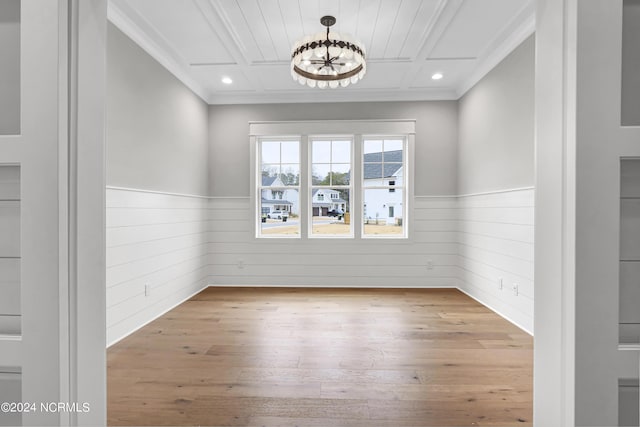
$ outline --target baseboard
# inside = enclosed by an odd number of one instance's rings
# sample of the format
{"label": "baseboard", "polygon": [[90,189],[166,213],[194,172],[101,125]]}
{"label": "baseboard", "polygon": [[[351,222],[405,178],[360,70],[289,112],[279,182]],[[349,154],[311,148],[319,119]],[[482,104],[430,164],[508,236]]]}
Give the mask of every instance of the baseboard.
{"label": "baseboard", "polygon": [[476,301],[489,309],[501,317],[514,325],[520,329],[533,337],[534,336],[533,332],[523,326],[519,323],[515,321],[508,316],[505,315],[498,310],[494,307],[481,300],[481,299],[473,295],[460,287],[456,288],[463,293]]}
{"label": "baseboard", "polygon": [[160,313],[155,317],[135,328],[121,337],[118,338],[110,343],[107,343],[107,349],[121,341],[139,330],[145,326],[156,320],[162,316],[195,296],[210,286],[206,284],[196,291]]}
{"label": "baseboard", "polygon": [[386,285],[370,286],[356,286],[334,285],[329,284],[325,285],[302,285],[298,284],[294,285],[266,285],[244,284],[210,284],[206,287],[227,288],[231,288],[235,287],[242,288],[296,288],[319,289],[459,289],[459,287],[453,285],[435,286],[390,286]]}

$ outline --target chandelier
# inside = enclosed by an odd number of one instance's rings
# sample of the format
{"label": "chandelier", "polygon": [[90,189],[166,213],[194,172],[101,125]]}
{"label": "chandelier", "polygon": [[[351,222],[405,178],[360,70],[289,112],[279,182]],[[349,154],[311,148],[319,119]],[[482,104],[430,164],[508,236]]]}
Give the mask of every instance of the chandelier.
{"label": "chandelier", "polygon": [[328,88],[347,87],[348,85],[357,83],[366,74],[365,48],[359,41],[355,41],[348,35],[341,35],[330,31],[330,27],[334,25],[337,20],[332,16],[323,16],[320,21],[322,25],[327,27],[326,33],[320,32],[312,36],[306,36],[293,46],[291,58],[291,74],[294,80],[309,87]]}

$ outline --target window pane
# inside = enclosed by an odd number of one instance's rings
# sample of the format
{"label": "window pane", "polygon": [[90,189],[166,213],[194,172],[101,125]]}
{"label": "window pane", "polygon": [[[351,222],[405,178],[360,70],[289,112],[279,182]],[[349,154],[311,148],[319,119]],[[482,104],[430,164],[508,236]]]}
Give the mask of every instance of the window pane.
{"label": "window pane", "polygon": [[363,186],[366,187],[377,186],[382,185],[383,168],[381,163],[364,163],[364,168],[363,172],[364,180]]}
{"label": "window pane", "polygon": [[291,236],[300,235],[299,200],[299,191],[296,189],[284,189],[263,189],[261,193],[260,210],[261,214],[260,233],[263,236]]}
{"label": "window pane", "polygon": [[363,212],[364,220],[364,235],[367,236],[399,236],[404,235],[403,206],[403,191],[397,188],[395,192],[390,192],[386,189],[364,189],[364,196]]}
{"label": "window pane", "polygon": [[383,161],[386,163],[402,163],[403,161],[403,151],[401,150],[394,150],[392,151],[385,151],[383,157]]}
{"label": "window pane", "polygon": [[265,141],[261,143],[261,163],[280,163],[280,142]]}
{"label": "window pane", "polygon": [[349,185],[350,178],[350,174],[351,164],[333,164],[331,168],[332,172],[331,175],[331,185]]}
{"label": "window pane", "polygon": [[331,141],[313,141],[312,146],[312,163],[331,163]]}
{"label": "window pane", "polygon": [[263,186],[280,186],[284,184],[278,182],[278,178],[280,174],[280,164],[263,164],[261,168],[262,181],[261,184]]}
{"label": "window pane", "polygon": [[364,143],[364,152],[365,154],[372,153],[380,153],[383,151],[382,148],[382,141],[380,140],[365,140]]}
{"label": "window pane", "polygon": [[351,235],[350,206],[350,191],[346,189],[333,189],[323,188],[321,189],[314,189],[312,192],[311,204],[312,222],[312,235]]}
{"label": "window pane", "polygon": [[331,163],[350,163],[351,159],[351,142],[347,140],[348,141],[332,141],[332,156]]}
{"label": "window pane", "polygon": [[385,140],[384,143],[384,150],[385,152],[392,151],[401,151],[403,148],[403,140]]}
{"label": "window pane", "polygon": [[299,149],[299,143],[296,141],[287,141],[281,143],[281,163],[294,163],[298,164],[300,162]]}
{"label": "window pane", "polygon": [[283,164],[281,167],[281,173],[280,178],[282,182],[282,185],[289,186],[298,186],[300,182],[300,168],[299,164],[291,165],[293,164]]}
{"label": "window pane", "polygon": [[321,164],[317,165],[315,163],[312,167],[312,185],[330,185],[330,164]]}

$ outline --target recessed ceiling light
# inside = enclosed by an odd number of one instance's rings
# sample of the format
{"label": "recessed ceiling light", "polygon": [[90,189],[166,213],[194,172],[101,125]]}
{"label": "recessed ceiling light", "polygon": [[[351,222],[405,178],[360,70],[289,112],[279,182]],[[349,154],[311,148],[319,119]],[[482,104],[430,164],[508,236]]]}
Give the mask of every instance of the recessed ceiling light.
{"label": "recessed ceiling light", "polygon": [[221,82],[228,85],[233,83],[233,80],[229,77],[225,77],[227,76],[223,77],[221,81],[223,81]]}
{"label": "recessed ceiling light", "polygon": [[434,80],[439,80],[443,78],[444,77],[443,74],[438,72],[438,73],[433,74],[431,78]]}

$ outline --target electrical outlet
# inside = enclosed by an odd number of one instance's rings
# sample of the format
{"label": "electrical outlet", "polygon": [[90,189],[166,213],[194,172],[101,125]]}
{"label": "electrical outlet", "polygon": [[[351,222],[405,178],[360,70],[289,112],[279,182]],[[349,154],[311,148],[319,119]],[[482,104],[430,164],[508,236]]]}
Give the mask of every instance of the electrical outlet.
{"label": "electrical outlet", "polygon": [[503,290],[503,278],[501,277],[499,277],[497,281],[497,285],[499,290]]}
{"label": "electrical outlet", "polygon": [[244,269],[245,266],[244,261],[243,259],[238,259],[237,262],[237,268],[240,269]]}
{"label": "electrical outlet", "polygon": [[145,295],[147,297],[151,295],[151,284],[147,283],[146,283],[144,287]]}
{"label": "electrical outlet", "polygon": [[433,261],[430,259],[428,259],[426,265],[428,270],[433,270],[434,266]]}
{"label": "electrical outlet", "polygon": [[515,283],[512,285],[512,289],[515,296],[518,296],[519,291],[519,287],[517,283]]}

